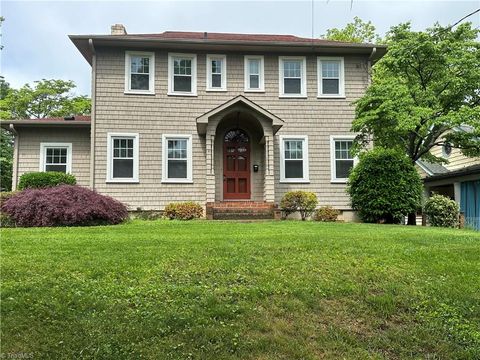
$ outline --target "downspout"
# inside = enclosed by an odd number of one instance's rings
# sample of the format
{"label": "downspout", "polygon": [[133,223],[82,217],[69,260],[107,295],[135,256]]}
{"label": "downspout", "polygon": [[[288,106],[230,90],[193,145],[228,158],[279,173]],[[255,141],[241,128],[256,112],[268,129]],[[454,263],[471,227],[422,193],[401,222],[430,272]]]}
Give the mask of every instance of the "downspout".
{"label": "downspout", "polygon": [[368,82],[369,86],[371,82],[371,76],[372,60],[375,55],[377,51],[377,48],[375,47],[373,47],[370,55],[367,62],[367,70]]}
{"label": "downspout", "polygon": [[15,191],[17,186],[18,172],[18,168],[19,146],[19,135],[15,128],[13,124],[9,124],[9,131],[14,134],[14,152],[13,156],[12,173],[12,191]]}
{"label": "downspout", "polygon": [[96,107],[96,53],[95,48],[93,44],[93,40],[89,38],[88,42],[92,56],[92,61],[91,96],[91,116],[90,139],[91,152],[90,155],[90,187],[93,191],[95,188],[95,137]]}

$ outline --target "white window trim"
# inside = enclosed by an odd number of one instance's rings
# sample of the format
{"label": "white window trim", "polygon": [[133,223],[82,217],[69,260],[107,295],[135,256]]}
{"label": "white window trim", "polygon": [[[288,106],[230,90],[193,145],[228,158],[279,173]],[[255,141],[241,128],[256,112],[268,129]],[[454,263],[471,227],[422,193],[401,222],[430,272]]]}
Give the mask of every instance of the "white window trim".
{"label": "white window trim", "polygon": [[[317,57],[317,83],[318,91],[317,98],[345,98],[345,88],[344,65],[344,57],[327,57],[321,56],[323,57]],[[322,70],[322,60],[333,60],[340,61],[339,78],[339,94],[323,94],[323,84],[322,79],[323,81]]]}
{"label": "white window trim", "polygon": [[[245,85],[244,92],[265,92],[264,83],[264,56],[250,55],[244,55],[244,87]],[[250,81],[249,64],[249,60],[260,60],[259,73],[259,88],[250,88]]]}
{"label": "white window trim", "polygon": [[[155,53],[153,52],[125,51],[125,87],[124,94],[138,94],[155,95]],[[150,61],[149,64],[149,90],[141,90],[131,89],[131,55],[149,57]]]}
{"label": "white window trim", "polygon": [[[139,183],[139,133],[107,133],[107,174],[106,183]],[[133,151],[133,178],[113,178],[113,141],[112,139],[116,137],[134,138]]]}
{"label": "white window trim", "polygon": [[[197,96],[197,55],[189,53],[168,53],[168,90],[167,95],[176,96]],[[191,72],[192,72],[191,76],[192,80],[191,92],[174,91],[174,82],[173,59],[176,57],[180,57],[192,60],[192,67]]]}
{"label": "white window trim", "polygon": [[[280,145],[280,183],[309,183],[309,162],[308,139],[308,135],[279,135]],[[302,149],[303,159],[303,178],[285,178],[285,153],[284,140],[299,140],[303,141],[304,145]]]}
{"label": "white window trim", "polygon": [[[306,86],[307,82],[306,65],[306,56],[279,56],[279,98],[307,98],[307,91]],[[283,61],[285,60],[300,60],[302,65],[301,68],[301,94],[284,94],[284,80]]]}
{"label": "white window trim", "polygon": [[[340,141],[345,140],[349,141],[355,139],[355,135],[331,135],[330,138],[330,152],[331,174],[331,183],[347,183],[348,179],[349,178],[336,178],[335,147],[335,141]],[[357,165],[358,161],[358,157],[354,157],[353,162],[353,166],[355,167]]]}
{"label": "white window trim", "polygon": [[[162,183],[193,183],[193,179],[192,175],[193,171],[192,156],[192,146],[193,148],[192,139],[192,135],[180,134],[163,134],[162,137]],[[168,145],[167,141],[171,139],[187,139],[187,178],[168,178],[168,168],[167,164],[168,160]]]}
{"label": "white window trim", "polygon": [[[206,87],[206,91],[213,92],[223,92],[227,91],[227,59],[226,55],[212,54],[207,54],[206,59],[206,72],[207,76]],[[212,87],[212,72],[211,61],[217,59],[222,60],[221,85],[221,88]]]}
{"label": "white window trim", "polygon": [[67,154],[66,173],[71,173],[72,161],[72,143],[63,143],[43,142],[41,143],[40,144],[40,156],[39,171],[41,172],[45,172],[46,165],[46,149],[51,147],[55,148],[56,147],[63,147],[67,148]]}

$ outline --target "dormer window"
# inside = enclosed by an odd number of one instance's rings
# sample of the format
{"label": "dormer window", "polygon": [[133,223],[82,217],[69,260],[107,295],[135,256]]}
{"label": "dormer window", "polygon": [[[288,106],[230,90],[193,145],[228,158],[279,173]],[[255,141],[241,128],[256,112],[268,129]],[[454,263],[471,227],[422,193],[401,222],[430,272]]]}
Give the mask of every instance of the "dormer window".
{"label": "dormer window", "polygon": [[154,94],[154,71],[155,67],[154,60],[154,53],[148,52],[136,52],[130,51],[126,52],[125,61],[125,72],[126,76],[125,83],[125,93],[148,94]]}
{"label": "dormer window", "polygon": [[169,54],[168,63],[168,95],[197,96],[196,75],[196,55],[192,54]]}
{"label": "dormer window", "polygon": [[306,86],[306,57],[279,57],[279,77],[280,81],[279,88],[279,97],[307,97]]}
{"label": "dormer window", "polygon": [[207,91],[227,91],[226,70],[226,55],[207,55]]}

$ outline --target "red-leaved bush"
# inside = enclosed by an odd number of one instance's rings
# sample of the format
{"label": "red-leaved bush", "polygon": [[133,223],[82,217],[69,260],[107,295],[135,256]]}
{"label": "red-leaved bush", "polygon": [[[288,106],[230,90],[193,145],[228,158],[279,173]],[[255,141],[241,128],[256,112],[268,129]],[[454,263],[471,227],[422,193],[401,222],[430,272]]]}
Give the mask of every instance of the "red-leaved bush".
{"label": "red-leaved bush", "polygon": [[15,222],[16,226],[30,227],[35,226],[78,226],[112,224],[117,224],[123,221],[127,218],[128,214],[126,207],[121,203],[107,196],[101,195],[91,190],[80,186],[66,185],[62,185],[54,187],[39,189],[28,189],[21,192],[17,193],[6,200],[1,206],[1,211],[6,214]]}

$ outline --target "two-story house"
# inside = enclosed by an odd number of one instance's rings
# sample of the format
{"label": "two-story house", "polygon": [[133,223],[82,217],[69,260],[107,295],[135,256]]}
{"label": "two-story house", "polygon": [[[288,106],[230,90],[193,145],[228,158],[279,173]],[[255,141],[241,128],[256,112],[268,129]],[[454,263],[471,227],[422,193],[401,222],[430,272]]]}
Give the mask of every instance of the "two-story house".
{"label": "two-story house", "polygon": [[78,183],[124,202],[130,209],[161,210],[166,204],[176,201],[195,201],[205,205],[209,216],[215,216],[215,209],[230,207],[246,207],[273,208],[289,190],[304,190],[316,192],[321,205],[330,205],[342,211],[342,218],[347,221],[354,218],[345,189],[347,176],[356,161],[350,152],[354,135],[349,131],[355,114],[352,102],[363,95],[368,85],[371,65],[386,53],[386,47],[369,44],[346,43],[284,35],[261,35],[193,32],[166,32],[158,34],[127,34],[123,25],[113,25],[111,35],[71,35],[70,39],[92,68],[92,117],[9,121],[8,126],[16,133],[15,148],[14,184],[24,172],[53,170],[70,172],[77,177]]}

